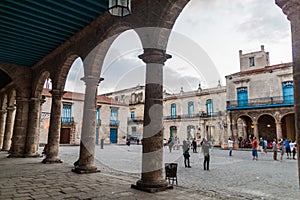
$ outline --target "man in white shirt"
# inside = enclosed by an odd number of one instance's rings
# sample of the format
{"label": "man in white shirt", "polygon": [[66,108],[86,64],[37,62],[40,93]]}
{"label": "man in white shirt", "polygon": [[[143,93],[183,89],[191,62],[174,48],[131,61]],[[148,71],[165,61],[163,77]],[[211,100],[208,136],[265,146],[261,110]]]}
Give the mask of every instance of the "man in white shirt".
{"label": "man in white shirt", "polygon": [[232,156],[233,142],[229,136],[228,142],[229,152],[229,156]]}

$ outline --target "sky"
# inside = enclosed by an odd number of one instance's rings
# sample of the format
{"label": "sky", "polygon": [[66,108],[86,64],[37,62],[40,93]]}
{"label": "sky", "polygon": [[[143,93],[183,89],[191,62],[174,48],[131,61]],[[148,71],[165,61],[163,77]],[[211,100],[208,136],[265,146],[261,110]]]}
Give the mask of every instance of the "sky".
{"label": "sky", "polygon": [[[246,53],[260,50],[263,44],[266,51],[270,53],[270,65],[288,62],[292,62],[291,37],[290,24],[280,8],[275,4],[275,0],[191,0],[182,12],[176,21],[168,42],[167,53],[173,56],[166,62],[164,68],[164,89],[170,93],[178,93],[182,87],[184,91],[196,90],[200,83],[202,88],[207,88],[216,87],[219,80],[222,85],[226,85],[225,76],[234,73],[239,72],[239,49]],[[100,84],[98,90],[99,94],[115,91],[139,85],[145,85],[145,65],[137,56],[143,53],[141,44],[137,35],[134,31],[130,30],[123,33],[114,41],[107,54],[102,68],[101,77],[105,78]],[[83,77],[83,62],[79,59],[74,62],[69,73],[65,89],[67,91],[84,92],[84,83],[79,79]]]}

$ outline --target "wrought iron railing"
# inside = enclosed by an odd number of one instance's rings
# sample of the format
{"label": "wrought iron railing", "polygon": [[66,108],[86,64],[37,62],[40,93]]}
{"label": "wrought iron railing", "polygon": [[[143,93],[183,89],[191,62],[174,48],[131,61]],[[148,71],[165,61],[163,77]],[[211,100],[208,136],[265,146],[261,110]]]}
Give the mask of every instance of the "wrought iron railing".
{"label": "wrought iron railing", "polygon": [[119,126],[119,120],[110,120],[110,126]]}
{"label": "wrought iron railing", "polygon": [[206,113],[203,112],[195,114],[190,114],[176,115],[164,116],[164,120],[173,120],[180,119],[197,118],[202,118],[213,117],[224,116],[225,112],[219,111],[220,112]]}
{"label": "wrought iron railing", "polygon": [[243,100],[231,100],[227,101],[227,109],[234,108],[239,108],[264,107],[270,107],[278,105],[279,106],[290,106],[294,105],[294,96],[292,95],[288,96],[280,96],[268,97],[258,98]]}
{"label": "wrought iron railing", "polygon": [[64,124],[70,124],[74,123],[74,118],[72,117],[61,117],[61,122]]}
{"label": "wrought iron railing", "polygon": [[135,118],[130,117],[128,118],[128,122],[143,122],[143,117],[141,116],[137,117],[133,117]]}

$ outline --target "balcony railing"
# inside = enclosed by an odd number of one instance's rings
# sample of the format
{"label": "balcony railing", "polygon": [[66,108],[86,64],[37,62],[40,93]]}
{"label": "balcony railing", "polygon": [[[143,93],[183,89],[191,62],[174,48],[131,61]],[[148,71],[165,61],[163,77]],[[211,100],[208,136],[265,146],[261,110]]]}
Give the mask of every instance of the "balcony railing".
{"label": "balcony railing", "polygon": [[292,95],[290,96],[281,96],[269,97],[257,98],[245,100],[233,100],[227,101],[227,110],[242,109],[261,108],[275,107],[286,106],[293,106],[294,104],[294,96]]}
{"label": "balcony railing", "polygon": [[139,116],[141,117],[136,117],[132,118],[130,117],[128,118],[128,122],[135,122],[135,123],[139,122],[143,122],[143,117]]}
{"label": "balcony railing", "polygon": [[72,117],[61,117],[61,120],[62,124],[73,124],[74,122],[74,118]]}
{"label": "balcony railing", "polygon": [[110,120],[110,126],[117,127],[119,126],[119,120]]}
{"label": "balcony railing", "polygon": [[225,112],[218,111],[220,112],[209,113],[205,113],[203,112],[195,114],[188,114],[178,115],[164,116],[164,120],[172,120],[181,119],[198,118],[204,118],[213,117],[224,116]]}

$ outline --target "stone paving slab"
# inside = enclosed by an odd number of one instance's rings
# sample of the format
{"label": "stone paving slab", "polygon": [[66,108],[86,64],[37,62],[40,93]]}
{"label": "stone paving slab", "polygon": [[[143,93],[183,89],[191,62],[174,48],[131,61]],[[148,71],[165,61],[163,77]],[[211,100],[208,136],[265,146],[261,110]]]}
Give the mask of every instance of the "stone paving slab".
{"label": "stone paving slab", "polygon": [[201,191],[192,190],[188,188],[180,187],[175,187],[175,189],[156,193],[154,194],[144,192],[130,188],[131,184],[138,180],[135,177],[103,172],[91,174],[78,174],[71,172],[72,165],[67,163],[57,164],[41,164],[42,158],[6,158],[7,154],[4,152],[0,152],[0,199],[6,200],[17,199],[69,199],[78,199],[82,200],[93,199],[121,199],[131,200],[142,199],[148,200],[173,199],[185,199],[189,200],[196,199],[227,199],[212,194]]}
{"label": "stone paving slab", "polygon": [[234,151],[233,157],[227,157],[227,151],[215,149],[212,153],[211,158],[211,171],[206,171],[202,170],[202,155],[199,153],[191,154],[191,162],[192,168],[188,169],[183,167],[182,151],[180,150],[169,153],[167,148],[164,153],[164,162],[178,162],[178,178],[179,186],[174,186],[174,190],[169,190],[152,194],[133,189],[130,186],[138,180],[140,175],[139,172],[141,165],[141,146],[132,146],[129,152],[126,150],[127,146],[116,146],[110,145],[101,150],[97,147],[95,158],[96,165],[101,171],[100,173],[88,174],[78,174],[71,172],[73,162],[77,159],[78,155],[79,147],[60,147],[60,155],[64,162],[60,164],[41,164],[42,158],[6,158],[7,154],[4,152],[0,152],[0,199],[94,199],[129,199],[149,199],[153,200],[168,199],[234,199],[281,199],[290,200],[299,199],[300,196],[297,177],[297,162],[293,160],[273,161],[272,154],[260,155],[259,161],[252,161],[250,152]]}

